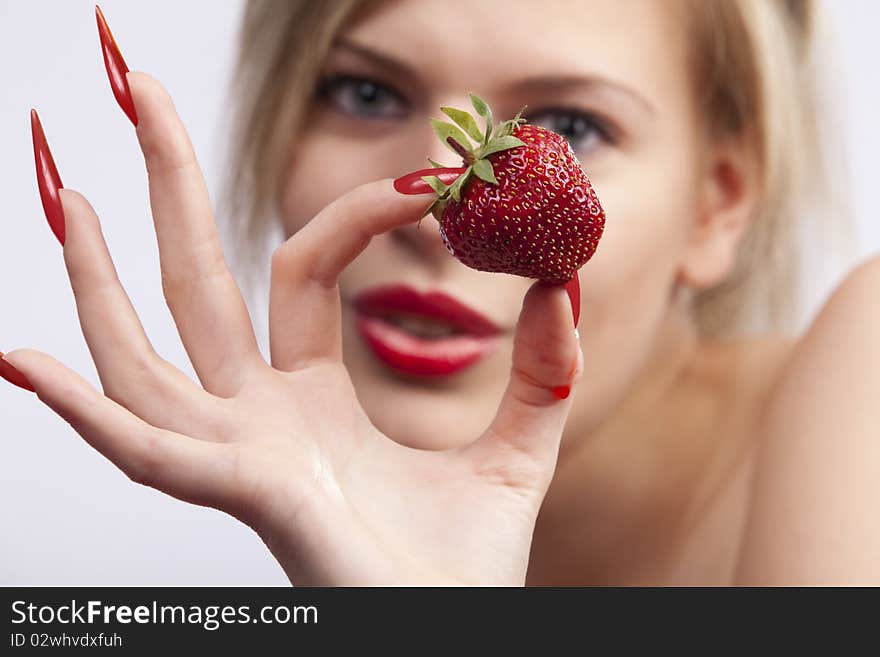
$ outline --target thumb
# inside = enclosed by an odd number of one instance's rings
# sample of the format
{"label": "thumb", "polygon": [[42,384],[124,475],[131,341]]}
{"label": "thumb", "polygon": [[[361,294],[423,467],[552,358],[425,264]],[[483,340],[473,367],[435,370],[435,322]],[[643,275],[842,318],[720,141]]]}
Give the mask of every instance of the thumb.
{"label": "thumb", "polygon": [[494,420],[481,439],[471,446],[480,462],[487,456],[492,463],[511,454],[523,455],[540,464],[542,471],[548,473],[547,484],[554,468],[562,433],[572,402],[572,391],[583,370],[583,358],[578,335],[573,326],[572,304],[564,286],[535,282],[525,296],[515,336],[510,380]]}

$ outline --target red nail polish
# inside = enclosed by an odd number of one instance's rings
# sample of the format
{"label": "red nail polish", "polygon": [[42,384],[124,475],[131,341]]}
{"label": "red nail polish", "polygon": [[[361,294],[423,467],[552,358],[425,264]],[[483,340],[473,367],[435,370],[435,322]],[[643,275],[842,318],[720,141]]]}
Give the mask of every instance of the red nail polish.
{"label": "red nail polish", "polygon": [[574,326],[577,327],[579,321],[580,309],[580,290],[579,275],[577,271],[575,274],[565,285],[566,292],[568,293],[572,308]]}
{"label": "red nail polish", "polygon": [[28,379],[3,358],[3,353],[0,351],[0,377],[15,385],[31,392],[35,392],[35,390]]}
{"label": "red nail polish", "polygon": [[31,123],[35,162],[38,187],[44,213],[52,231],[63,246],[65,242],[65,219],[59,195],[59,191],[63,186],[36,110],[31,109]]}
{"label": "red nail polish", "polygon": [[436,176],[447,185],[450,184],[466,170],[463,166],[456,168],[431,168],[419,170],[405,175],[396,179],[394,183],[395,190],[403,194],[411,195],[433,193],[434,191],[425,181],[421,179],[424,176]]}
{"label": "red nail polish", "polygon": [[119,105],[134,125],[138,126],[138,118],[126,76],[129,70],[99,6],[96,5],[96,18],[105,66],[113,93]]}
{"label": "red nail polish", "polygon": [[570,386],[558,386],[553,388],[552,392],[557,398],[561,400],[565,399],[569,396],[570,392]]}

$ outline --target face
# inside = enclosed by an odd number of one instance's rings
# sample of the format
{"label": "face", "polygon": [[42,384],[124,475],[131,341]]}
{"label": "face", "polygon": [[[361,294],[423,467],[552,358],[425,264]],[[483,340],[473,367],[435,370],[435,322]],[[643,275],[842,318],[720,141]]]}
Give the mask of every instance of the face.
{"label": "face", "polygon": [[[485,98],[498,118],[509,118],[527,104],[526,119],[566,135],[587,171],[607,213],[606,229],[595,256],[581,271],[582,309],[580,327],[586,366],[566,435],[575,435],[599,424],[627,391],[659,345],[660,328],[673,310],[671,298],[681,279],[699,215],[703,181],[697,124],[686,64],[682,22],[669,3],[610,0],[545,0],[539,3],[498,0],[403,0],[388,2],[343,33],[325,63],[305,131],[300,137],[279,199],[285,230],[291,236],[331,201],[362,183],[427,167],[429,157],[451,167],[461,162],[436,139],[427,120],[447,105],[469,110],[467,91]],[[428,218],[376,238],[341,278],[345,359],[363,406],[379,428],[401,443],[424,448],[452,447],[475,440],[491,420],[508,380],[513,333],[524,294],[532,281],[517,277],[479,272],[463,266],[444,249],[435,219]],[[458,311],[440,310],[430,301],[450,297],[498,329],[494,337],[476,336]],[[474,355],[451,367],[441,364],[456,352]]]}

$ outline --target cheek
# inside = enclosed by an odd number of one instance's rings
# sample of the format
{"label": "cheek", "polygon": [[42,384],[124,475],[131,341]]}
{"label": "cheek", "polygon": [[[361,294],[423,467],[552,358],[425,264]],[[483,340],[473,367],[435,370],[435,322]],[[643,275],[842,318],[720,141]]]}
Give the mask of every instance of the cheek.
{"label": "cheek", "polygon": [[359,154],[356,149],[346,149],[345,144],[324,138],[311,138],[298,143],[296,157],[285,178],[281,198],[281,218],[286,237],[299,230],[332,201],[370,179],[359,164]]}
{"label": "cheek", "polygon": [[666,299],[673,284],[688,241],[689,231],[695,216],[696,179],[694,163],[686,154],[688,149],[663,148],[659,143],[638,153],[622,154],[594,173],[594,183],[606,213],[606,227],[595,256],[585,267],[582,274],[585,280],[585,304],[612,316],[630,316],[642,306],[656,309],[658,303]]}
{"label": "cheek", "polygon": [[625,161],[624,156],[595,172],[594,181],[606,212],[606,229],[595,255],[581,272],[584,320],[585,351],[592,352],[595,365],[610,357],[608,377],[621,376],[621,367],[628,358],[632,368],[649,347],[661,321],[671,307],[671,296],[695,212],[695,167],[681,153],[672,158],[661,153],[675,153],[675,149],[657,149],[655,156],[649,151]]}
{"label": "cheek", "polygon": [[387,177],[397,177],[411,170],[424,167],[424,148],[417,142],[413,144],[413,136],[405,129],[397,130],[387,136],[371,138],[354,138],[348,134],[322,128],[322,123],[318,122],[310,128],[311,134],[297,142],[295,158],[285,177],[280,200],[282,222],[287,236],[296,232],[331,202],[360,185]]}

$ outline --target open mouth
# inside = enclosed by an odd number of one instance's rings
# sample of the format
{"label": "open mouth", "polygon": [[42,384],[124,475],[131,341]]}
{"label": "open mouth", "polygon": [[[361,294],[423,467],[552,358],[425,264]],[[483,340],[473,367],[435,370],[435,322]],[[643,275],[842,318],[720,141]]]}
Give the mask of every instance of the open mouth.
{"label": "open mouth", "polygon": [[380,318],[385,323],[397,329],[414,337],[429,340],[450,337],[456,335],[466,334],[461,328],[452,324],[439,320],[412,315],[397,315],[391,314]]}
{"label": "open mouth", "polygon": [[366,345],[381,362],[397,372],[413,376],[447,376],[471,367],[491,353],[497,345],[501,330],[487,318],[452,297],[442,293],[422,293],[406,286],[387,286],[364,291],[355,298],[356,324],[359,332]]}

